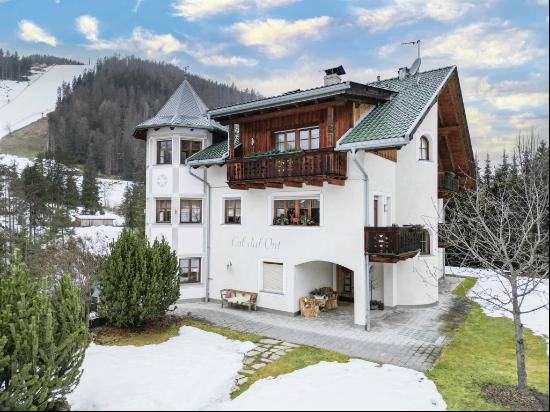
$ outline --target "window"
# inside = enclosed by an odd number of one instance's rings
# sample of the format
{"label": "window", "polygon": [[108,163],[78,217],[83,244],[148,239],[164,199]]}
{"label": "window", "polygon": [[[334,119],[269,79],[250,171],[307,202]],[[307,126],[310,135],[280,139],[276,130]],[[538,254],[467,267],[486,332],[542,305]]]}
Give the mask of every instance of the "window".
{"label": "window", "polygon": [[164,141],[157,141],[157,164],[172,164],[172,140],[166,140]]}
{"label": "window", "polygon": [[318,226],[320,221],[320,201],[317,199],[291,199],[287,200],[274,200],[274,225],[293,225],[314,226]]}
{"label": "window", "polygon": [[241,224],[241,199],[225,199],[225,205],[224,224]]}
{"label": "window", "polygon": [[156,203],[156,222],[159,223],[171,223],[171,200],[157,200]]}
{"label": "window", "polygon": [[278,132],[275,134],[276,138],[276,147],[280,152],[291,151],[296,148],[296,131],[292,130],[294,131]]}
{"label": "window", "polygon": [[194,140],[181,140],[181,144],[180,163],[184,164],[186,160],[194,154],[202,150],[202,142]]}
{"label": "window", "polygon": [[267,262],[263,262],[262,287],[262,291],[267,292],[283,294],[284,292],[283,265],[284,264],[279,263]]}
{"label": "window", "polygon": [[430,160],[429,157],[429,141],[427,137],[423,136],[420,139],[420,154],[419,159],[422,160]]}
{"label": "window", "polygon": [[184,258],[179,260],[180,284],[186,284],[201,283],[201,258]]}
{"label": "window", "polygon": [[430,239],[430,235],[428,231],[429,230],[424,230],[422,234],[421,245],[421,250],[420,254],[423,255],[430,255],[431,250]]}
{"label": "window", "polygon": [[314,127],[310,128],[306,128],[288,131],[277,132],[275,133],[276,147],[280,152],[291,151],[296,149],[311,150],[319,149],[320,145],[320,132],[319,127]]}
{"label": "window", "polygon": [[300,140],[300,148],[304,150],[312,150],[319,149],[319,139],[320,135],[319,128],[311,128],[309,129],[303,129],[299,130]]}
{"label": "window", "polygon": [[202,223],[202,200],[185,199],[181,199],[180,204],[180,223]]}

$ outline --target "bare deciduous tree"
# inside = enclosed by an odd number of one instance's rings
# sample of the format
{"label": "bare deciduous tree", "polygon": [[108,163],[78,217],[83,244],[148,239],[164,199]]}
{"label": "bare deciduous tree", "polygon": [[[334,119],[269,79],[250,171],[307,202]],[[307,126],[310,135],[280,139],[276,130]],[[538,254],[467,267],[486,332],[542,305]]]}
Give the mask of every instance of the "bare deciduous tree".
{"label": "bare deciduous tree", "polygon": [[461,266],[481,268],[497,288],[478,288],[473,292],[476,298],[501,311],[510,313],[515,326],[515,338],[518,384],[520,390],[527,391],[527,375],[525,365],[524,333],[521,316],[548,306],[548,297],[537,307],[528,307],[524,304],[527,296],[540,292],[541,283],[548,279],[548,214],[549,200],[548,177],[548,148],[544,145],[537,145],[534,138],[526,142],[519,141],[514,154],[514,162],[502,176],[495,176],[493,183],[484,181],[473,190],[465,190],[451,200],[441,234],[448,246],[448,250],[460,257]]}

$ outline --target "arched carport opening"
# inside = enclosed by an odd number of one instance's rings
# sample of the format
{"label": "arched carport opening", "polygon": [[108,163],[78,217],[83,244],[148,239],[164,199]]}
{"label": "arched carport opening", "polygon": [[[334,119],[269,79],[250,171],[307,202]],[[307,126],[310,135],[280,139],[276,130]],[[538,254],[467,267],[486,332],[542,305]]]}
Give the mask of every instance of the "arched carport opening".
{"label": "arched carport opening", "polygon": [[299,302],[300,298],[312,295],[313,291],[330,286],[338,295],[338,305],[337,309],[324,311],[319,317],[334,320],[332,321],[348,324],[354,324],[354,311],[355,289],[354,271],[347,267],[333,262],[316,260],[299,264],[294,267],[294,289],[295,311],[299,312]]}

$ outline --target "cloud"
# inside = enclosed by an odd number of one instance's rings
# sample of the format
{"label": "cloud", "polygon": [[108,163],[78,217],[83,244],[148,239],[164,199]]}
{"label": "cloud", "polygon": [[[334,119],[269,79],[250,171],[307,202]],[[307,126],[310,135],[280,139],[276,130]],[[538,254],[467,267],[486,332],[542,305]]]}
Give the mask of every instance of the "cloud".
{"label": "cloud", "polygon": [[465,15],[475,7],[475,3],[465,0],[393,0],[388,4],[381,7],[374,8],[352,7],[352,13],[358,18],[359,24],[367,28],[372,32],[385,31],[395,27],[413,24],[424,19],[431,19],[445,22],[457,20]]}
{"label": "cloud", "polygon": [[449,61],[462,67],[492,68],[501,67],[520,66],[534,59],[548,54],[547,49],[535,46],[536,34],[530,30],[513,27],[506,21],[494,20],[488,22],[474,23],[435,38],[423,50],[423,55],[437,59]]}
{"label": "cloud", "polygon": [[134,7],[132,10],[132,12],[137,13],[139,9],[139,8],[144,1],[145,0],[136,0]]}
{"label": "cloud", "polygon": [[246,46],[256,46],[263,52],[273,58],[283,57],[289,54],[297,48],[299,40],[304,39],[319,39],[324,31],[331,21],[330,17],[324,16],[300,20],[290,21],[282,19],[277,19],[257,20],[240,22],[231,26],[229,30],[236,33],[239,41]]}
{"label": "cloud", "polygon": [[463,78],[462,83],[464,94],[468,100],[482,102],[488,105],[492,106],[496,109],[517,112],[532,108],[541,108],[548,107],[549,94],[548,91],[548,81],[543,81],[537,78],[517,81],[506,80],[494,83],[491,83],[487,77],[469,76]]}
{"label": "cloud", "polygon": [[171,34],[159,34],[141,27],[136,27],[128,37],[121,37],[107,40],[100,37],[99,23],[96,17],[88,15],[84,15],[78,17],[75,21],[75,26],[78,31],[83,34],[88,42],[84,47],[94,50],[117,50],[140,51],[148,57],[160,57],[169,55],[180,52],[186,53],[202,64],[216,66],[253,66],[257,64],[257,60],[242,57],[238,56],[224,55],[220,53],[220,47],[205,47],[195,42],[183,41],[178,39]]}
{"label": "cloud", "polygon": [[19,38],[25,41],[37,43],[44,43],[54,47],[57,46],[58,41],[54,36],[48,33],[43,29],[30,20],[21,20],[18,25],[19,27]]}
{"label": "cloud", "polygon": [[214,15],[232,11],[244,11],[254,7],[264,9],[286,5],[300,0],[178,0],[171,4],[174,11],[174,15],[183,17],[190,21],[200,20]]}

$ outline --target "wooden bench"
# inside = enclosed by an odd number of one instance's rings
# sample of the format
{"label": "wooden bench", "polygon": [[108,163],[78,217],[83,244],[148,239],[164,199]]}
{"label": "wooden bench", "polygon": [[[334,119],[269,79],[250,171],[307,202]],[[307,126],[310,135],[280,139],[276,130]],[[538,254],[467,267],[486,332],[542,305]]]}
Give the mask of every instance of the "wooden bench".
{"label": "wooden bench", "polygon": [[221,305],[223,309],[225,301],[228,307],[232,307],[234,305],[247,307],[250,312],[252,309],[257,310],[256,304],[257,300],[257,293],[251,292],[242,291],[231,289],[224,289],[220,291],[221,299]]}

